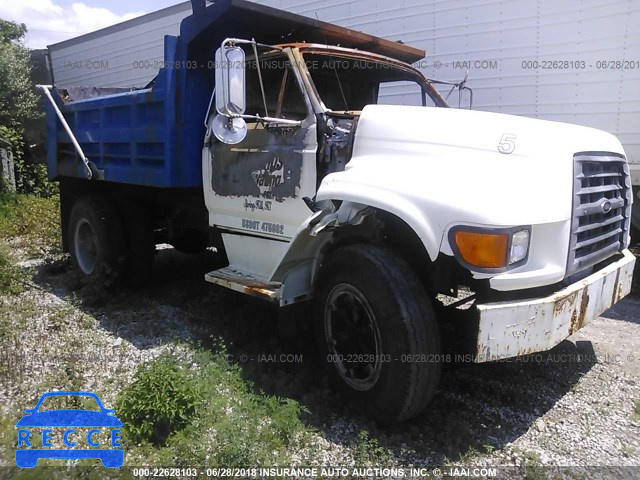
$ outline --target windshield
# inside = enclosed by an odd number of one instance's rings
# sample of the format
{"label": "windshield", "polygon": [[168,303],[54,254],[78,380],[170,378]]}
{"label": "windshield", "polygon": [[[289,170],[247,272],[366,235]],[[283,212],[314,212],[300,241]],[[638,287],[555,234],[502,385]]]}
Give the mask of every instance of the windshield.
{"label": "windshield", "polygon": [[307,53],[304,57],[306,67],[309,71],[319,97],[327,108],[334,111],[360,111],[368,104],[382,104],[427,106],[442,105],[443,101],[436,91],[415,71],[402,68],[393,64],[374,61],[358,57],[342,56],[333,54]]}

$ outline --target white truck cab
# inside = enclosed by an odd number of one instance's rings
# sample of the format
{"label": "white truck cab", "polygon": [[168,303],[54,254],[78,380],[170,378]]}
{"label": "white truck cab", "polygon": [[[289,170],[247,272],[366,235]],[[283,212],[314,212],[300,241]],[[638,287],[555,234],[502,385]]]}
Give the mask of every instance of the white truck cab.
{"label": "white truck cab", "polygon": [[[221,232],[229,266],[206,275],[208,281],[286,306],[311,300],[313,321],[330,374],[349,398],[381,418],[403,420],[421,411],[435,391],[441,360],[440,327],[448,322],[448,310],[439,305],[437,294],[456,297],[461,285],[474,292],[460,303],[467,303],[468,322],[458,328],[473,332],[471,351],[479,363],[551,349],[630,292],[635,259],[628,250],[632,196],[628,165],[620,141],[606,132],[574,125],[493,113],[451,108],[420,72],[399,60],[358,50],[312,44],[261,45],[249,40],[227,39],[217,53],[216,89],[207,119],[207,134],[203,151],[203,183],[210,225]],[[414,89],[417,106],[391,105],[395,85]]]}

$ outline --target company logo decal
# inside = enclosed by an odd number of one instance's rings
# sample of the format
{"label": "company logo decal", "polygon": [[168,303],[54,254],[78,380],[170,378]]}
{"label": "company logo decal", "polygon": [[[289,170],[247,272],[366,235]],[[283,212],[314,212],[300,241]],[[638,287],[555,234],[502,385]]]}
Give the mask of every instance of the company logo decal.
{"label": "company logo decal", "polygon": [[[18,438],[15,460],[17,466],[21,468],[34,468],[40,459],[100,459],[105,468],[120,468],[124,462],[124,452],[121,445],[121,433],[122,423],[115,415],[114,410],[105,408],[96,393],[75,391],[48,392],[41,396],[34,408],[25,410],[26,414],[16,423]],[[50,408],[71,401],[80,406],[80,408]]]}

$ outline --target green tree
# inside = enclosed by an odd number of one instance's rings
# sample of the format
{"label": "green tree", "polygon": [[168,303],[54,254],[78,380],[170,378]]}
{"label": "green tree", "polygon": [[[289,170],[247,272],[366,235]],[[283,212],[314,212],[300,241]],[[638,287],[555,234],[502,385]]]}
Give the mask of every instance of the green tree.
{"label": "green tree", "polygon": [[27,30],[25,25],[7,21],[0,19],[0,125],[13,129],[18,133],[24,134],[24,121],[37,118],[39,114],[37,104],[38,97],[34,91],[30,78],[30,71],[29,50],[22,44]]}
{"label": "green tree", "polygon": [[49,193],[51,188],[46,179],[46,173],[43,165],[36,165],[25,162],[26,137],[25,124],[41,117],[38,104],[39,97],[30,78],[31,67],[29,50],[24,46],[24,39],[27,29],[26,25],[0,19],[0,136],[11,143],[15,161],[18,190],[28,193]]}

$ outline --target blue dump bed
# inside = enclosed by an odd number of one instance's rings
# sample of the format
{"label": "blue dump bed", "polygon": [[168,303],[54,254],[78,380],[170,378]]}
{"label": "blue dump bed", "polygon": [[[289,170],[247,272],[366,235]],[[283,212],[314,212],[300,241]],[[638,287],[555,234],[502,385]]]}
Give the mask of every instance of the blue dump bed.
{"label": "blue dump bed", "polygon": [[[411,62],[424,57],[424,51],[369,35],[242,0],[218,0],[208,7],[205,0],[192,0],[193,14],[182,21],[179,36],[164,36],[164,65],[150,88],[142,90],[64,103],[54,89],[53,96],[88,159],[99,172],[95,180],[145,186],[171,188],[202,187],[201,153],[205,134],[204,119],[214,87],[214,53],[226,38],[244,38],[267,44],[298,42],[327,43],[363,49]],[[84,165],[51,105],[45,101],[47,118],[49,175],[51,179],[70,178],[86,178]]]}
{"label": "blue dump bed", "polygon": [[[155,187],[196,187],[202,184],[200,159],[205,130],[203,123],[213,86],[212,72],[207,68],[200,69],[199,75],[186,75],[182,68],[162,68],[151,87],[147,89],[63,103],[59,95],[53,92],[54,98],[87,157],[101,173],[98,178],[105,181]],[[64,177],[86,178],[84,165],[50,103],[45,101],[47,119],[49,176],[53,179]],[[180,53],[178,38],[167,36],[165,40],[165,65],[179,65],[177,57]]]}

